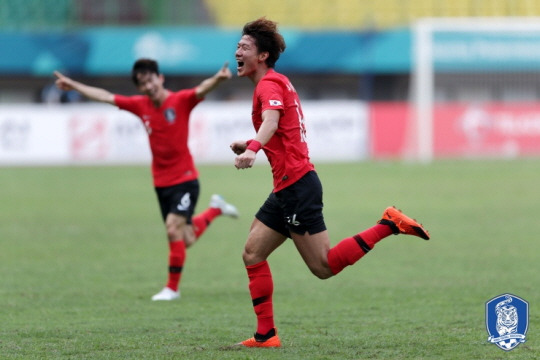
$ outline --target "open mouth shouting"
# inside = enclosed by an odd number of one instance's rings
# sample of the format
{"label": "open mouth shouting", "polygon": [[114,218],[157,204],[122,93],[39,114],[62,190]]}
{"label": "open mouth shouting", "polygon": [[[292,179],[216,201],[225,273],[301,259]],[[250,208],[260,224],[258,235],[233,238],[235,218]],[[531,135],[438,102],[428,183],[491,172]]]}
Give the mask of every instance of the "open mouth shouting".
{"label": "open mouth shouting", "polygon": [[237,60],[237,72],[239,73],[243,70],[244,66],[244,62],[240,60]]}

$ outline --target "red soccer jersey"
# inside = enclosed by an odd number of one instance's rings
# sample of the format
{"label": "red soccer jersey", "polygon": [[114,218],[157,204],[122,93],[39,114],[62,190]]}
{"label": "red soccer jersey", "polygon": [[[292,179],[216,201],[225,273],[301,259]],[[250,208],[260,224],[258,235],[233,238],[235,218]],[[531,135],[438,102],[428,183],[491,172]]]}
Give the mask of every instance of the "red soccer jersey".
{"label": "red soccer jersey", "polygon": [[279,110],[281,114],[277,131],[263,148],[272,168],[274,192],[284,189],[298,180],[309,171],[314,170],[314,165],[310,162],[306,138],[306,130],[302,111],[298,95],[287,77],[274,71],[270,69],[256,86],[253,97],[252,121],[257,132],[262,124],[262,113],[267,109]]}
{"label": "red soccer jersey", "polygon": [[115,95],[114,101],[119,108],[131,112],[139,117],[147,130],[152,157],[152,171],[154,182],[154,186],[159,187],[171,186],[198,178],[198,173],[188,146],[189,120],[192,109],[202,100],[196,97],[195,89],[189,89],[170,93],[160,108],[156,108],[148,97],[143,95],[129,96]]}

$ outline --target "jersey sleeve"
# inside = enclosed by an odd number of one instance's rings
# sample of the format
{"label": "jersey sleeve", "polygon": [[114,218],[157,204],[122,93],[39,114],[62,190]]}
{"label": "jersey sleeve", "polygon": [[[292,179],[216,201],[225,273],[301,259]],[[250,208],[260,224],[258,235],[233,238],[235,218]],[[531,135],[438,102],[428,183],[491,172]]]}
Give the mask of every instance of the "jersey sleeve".
{"label": "jersey sleeve", "polygon": [[178,96],[182,98],[188,105],[190,109],[192,109],[199,103],[205,99],[203,98],[197,98],[196,92],[196,88],[190,88],[192,89],[179,90],[181,91],[177,92]]}
{"label": "jersey sleeve", "polygon": [[261,105],[261,113],[267,110],[277,110],[283,113],[284,107],[284,101],[283,88],[278,82],[270,80],[263,80],[259,84],[257,91],[257,96],[259,101]]}
{"label": "jersey sleeve", "polygon": [[114,101],[116,105],[120,109],[128,111],[136,115],[139,115],[140,111],[140,106],[141,102],[140,101],[139,96],[125,96],[116,94],[115,96],[114,94]]}

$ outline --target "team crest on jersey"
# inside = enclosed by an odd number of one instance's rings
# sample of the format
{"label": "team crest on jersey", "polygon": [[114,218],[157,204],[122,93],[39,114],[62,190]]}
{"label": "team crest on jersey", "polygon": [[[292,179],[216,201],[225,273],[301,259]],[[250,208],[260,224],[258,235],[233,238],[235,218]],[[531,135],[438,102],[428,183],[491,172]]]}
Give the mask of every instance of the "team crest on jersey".
{"label": "team crest on jersey", "polygon": [[496,345],[503,350],[508,351],[512,350],[521,343],[525,342],[525,337],[528,327],[528,302],[516,296],[509,294],[503,294],[490,300],[486,304],[486,326],[489,336],[488,341]]}
{"label": "team crest on jersey", "polygon": [[164,116],[167,122],[170,123],[174,123],[176,118],[176,113],[174,109],[175,108],[166,108],[164,112]]}
{"label": "team crest on jersey", "polygon": [[277,100],[269,100],[270,107],[271,106],[280,106],[282,105],[281,101]]}

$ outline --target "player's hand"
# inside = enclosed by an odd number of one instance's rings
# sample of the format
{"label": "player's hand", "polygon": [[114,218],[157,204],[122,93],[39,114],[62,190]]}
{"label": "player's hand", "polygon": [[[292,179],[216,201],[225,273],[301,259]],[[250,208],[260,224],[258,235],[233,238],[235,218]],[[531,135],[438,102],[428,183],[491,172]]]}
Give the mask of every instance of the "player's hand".
{"label": "player's hand", "polygon": [[237,155],[244,153],[247,147],[247,142],[245,141],[234,141],[230,146],[231,150]]}
{"label": "player's hand", "polygon": [[225,62],[222,68],[218,71],[216,75],[219,80],[226,80],[231,78],[232,77],[232,73],[228,67],[229,63],[227,62]]}
{"label": "player's hand", "polygon": [[73,80],[65,76],[61,73],[58,71],[54,71],[54,75],[55,75],[57,79],[55,83],[58,88],[62,90],[67,91],[73,90],[73,88],[72,84]]}
{"label": "player's hand", "polygon": [[246,151],[236,157],[235,162],[235,167],[238,169],[245,169],[250,168],[252,167],[254,163],[256,158],[256,154],[254,151],[250,150],[246,150]]}

